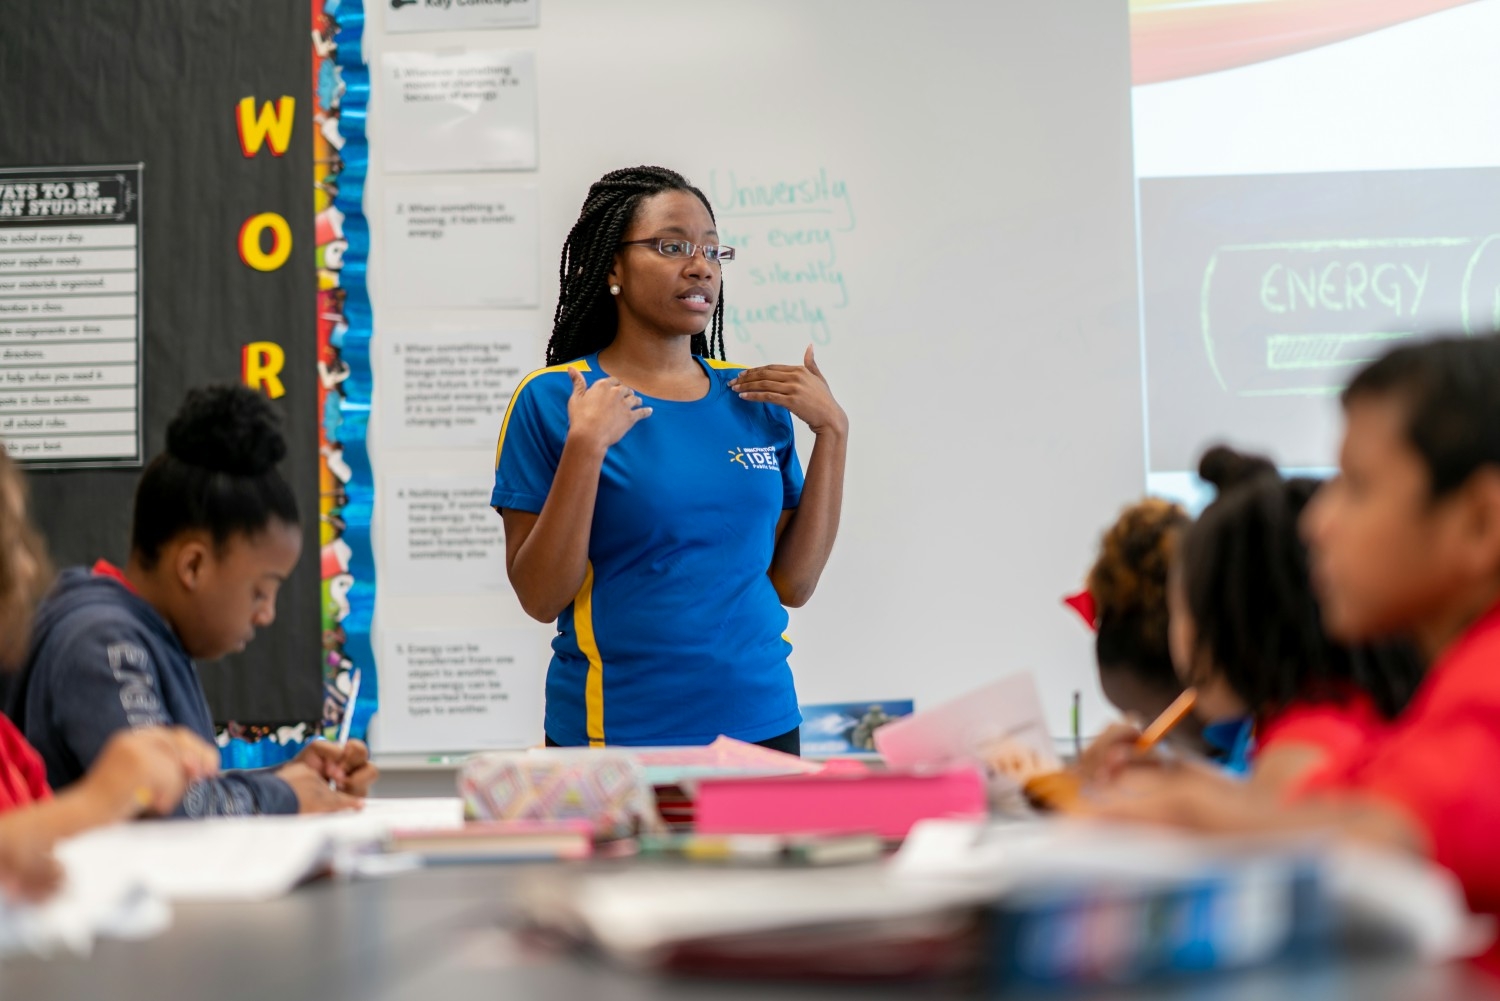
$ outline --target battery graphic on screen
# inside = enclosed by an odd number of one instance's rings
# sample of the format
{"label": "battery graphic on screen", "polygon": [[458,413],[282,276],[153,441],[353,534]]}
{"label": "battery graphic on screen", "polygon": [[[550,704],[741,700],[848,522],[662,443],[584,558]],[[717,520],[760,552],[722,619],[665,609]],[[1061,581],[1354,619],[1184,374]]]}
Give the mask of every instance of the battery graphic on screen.
{"label": "battery graphic on screen", "polygon": [[1244,397],[1330,393],[1344,385],[1355,368],[1370,361],[1401,340],[1439,329],[1478,333],[1500,328],[1500,233],[1469,236],[1307,240],[1221,246],[1211,254],[1203,270],[1200,317],[1202,346],[1214,376],[1225,391]]}

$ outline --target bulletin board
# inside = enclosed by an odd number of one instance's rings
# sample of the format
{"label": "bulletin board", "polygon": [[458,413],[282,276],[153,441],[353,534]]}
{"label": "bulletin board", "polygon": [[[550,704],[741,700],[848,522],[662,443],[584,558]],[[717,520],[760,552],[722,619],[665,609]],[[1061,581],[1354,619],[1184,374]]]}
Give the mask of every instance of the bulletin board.
{"label": "bulletin board", "polygon": [[[13,242],[27,226],[0,224],[1,257],[30,260],[42,283],[0,294],[0,305],[22,294],[39,308],[23,317],[0,306],[0,376],[10,380],[0,392],[0,414],[38,396],[24,374],[49,366],[54,373],[97,371],[101,396],[91,396],[90,378],[50,388],[59,402],[34,429],[64,443],[88,440],[93,451],[75,449],[77,461],[32,461],[68,451],[17,455],[27,468],[36,519],[59,566],[126,559],[134,487],[142,466],[162,450],[168,422],[190,387],[251,379],[283,414],[290,451],[282,469],[297,495],[306,530],[304,557],[281,590],[277,620],[245,651],[201,671],[216,721],[269,726],[319,719],[323,709],[320,630],[318,430],[312,155],[312,61],[307,0],[131,0],[57,0],[44,4],[8,4],[0,47],[0,206],[10,179],[66,186],[73,207],[39,218],[36,230],[81,233],[72,250]],[[24,347],[31,315],[56,319],[46,350]],[[63,202],[56,188],[39,188],[37,202]]]}

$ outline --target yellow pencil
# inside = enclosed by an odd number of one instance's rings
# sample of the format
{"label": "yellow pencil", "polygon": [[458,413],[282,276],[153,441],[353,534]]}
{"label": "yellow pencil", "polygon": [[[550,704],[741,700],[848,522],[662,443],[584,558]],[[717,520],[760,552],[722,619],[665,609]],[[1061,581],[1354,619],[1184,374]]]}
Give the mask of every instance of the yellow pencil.
{"label": "yellow pencil", "polygon": [[1148,752],[1191,712],[1196,702],[1196,691],[1189,687],[1180,695],[1147,727],[1137,739],[1135,746],[1137,753]]}

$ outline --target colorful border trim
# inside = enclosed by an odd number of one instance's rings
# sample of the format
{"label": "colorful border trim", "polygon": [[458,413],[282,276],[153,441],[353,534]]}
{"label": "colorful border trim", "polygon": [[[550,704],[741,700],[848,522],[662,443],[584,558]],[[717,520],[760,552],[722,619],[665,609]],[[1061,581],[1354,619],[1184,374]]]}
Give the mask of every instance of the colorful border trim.
{"label": "colorful border trim", "polygon": [[345,242],[338,279],[342,295],[342,322],[335,327],[331,340],[346,370],[340,384],[336,430],[328,435],[342,459],[345,501],[341,512],[347,571],[335,578],[339,586],[330,589],[341,613],[342,648],[340,669],[328,685],[331,694],[353,695],[353,719],[347,729],[352,736],[364,738],[378,703],[378,683],[371,634],[375,606],[376,584],[371,525],[374,503],[374,480],[367,440],[373,377],[370,356],[373,322],[367,284],[370,249],[369,227],[364,211],[364,191],[369,169],[369,151],[365,128],[370,96],[370,74],[362,53],[365,15],[363,0],[329,0],[324,11],[338,23],[334,41],[334,73],[341,81],[337,134],[341,141],[339,170],[333,208],[342,214],[342,231]]}

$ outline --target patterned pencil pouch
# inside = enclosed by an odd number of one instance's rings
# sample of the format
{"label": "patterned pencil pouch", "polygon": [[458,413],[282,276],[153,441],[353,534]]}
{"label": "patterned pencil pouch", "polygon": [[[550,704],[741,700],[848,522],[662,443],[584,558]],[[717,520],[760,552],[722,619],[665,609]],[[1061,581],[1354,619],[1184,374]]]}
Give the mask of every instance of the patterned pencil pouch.
{"label": "patterned pencil pouch", "polygon": [[658,830],[661,824],[654,805],[654,795],[634,758],[626,753],[605,749],[549,748],[518,752],[488,752],[469,759],[459,772],[458,787],[468,816],[482,820],[589,820],[594,826],[596,839],[629,837],[640,831]]}

